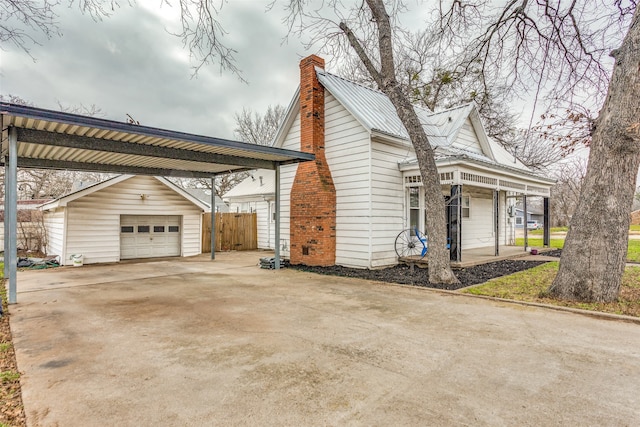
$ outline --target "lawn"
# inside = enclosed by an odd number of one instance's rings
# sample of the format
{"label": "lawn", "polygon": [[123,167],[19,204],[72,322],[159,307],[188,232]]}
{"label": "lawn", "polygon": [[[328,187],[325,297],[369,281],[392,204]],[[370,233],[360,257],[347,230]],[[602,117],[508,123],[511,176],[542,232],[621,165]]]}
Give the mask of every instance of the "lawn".
{"label": "lawn", "polygon": [[[630,262],[640,262],[640,240],[628,240],[627,260]],[[528,243],[530,247],[543,247],[543,238],[529,238]],[[564,245],[564,239],[550,239],[550,247],[561,249]],[[516,238],[516,246],[524,246],[524,238]]]}
{"label": "lawn", "polygon": [[549,297],[546,292],[558,271],[559,262],[550,262],[534,268],[492,280],[484,284],[466,289],[461,292],[477,295],[482,295],[515,300],[549,304],[582,309],[596,311],[640,317],[640,267],[627,267],[625,271],[618,301],[613,303],[585,303],[557,300]]}

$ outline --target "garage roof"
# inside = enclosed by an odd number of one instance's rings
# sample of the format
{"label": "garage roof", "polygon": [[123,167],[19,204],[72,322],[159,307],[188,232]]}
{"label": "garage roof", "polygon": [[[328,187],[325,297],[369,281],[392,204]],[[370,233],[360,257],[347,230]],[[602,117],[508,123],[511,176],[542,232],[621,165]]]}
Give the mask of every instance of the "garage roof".
{"label": "garage roof", "polygon": [[8,103],[0,103],[0,110],[2,122],[2,164],[8,149],[7,129],[11,126],[16,127],[18,139],[18,167],[79,170],[146,175],[184,177],[210,177],[217,174],[258,168],[275,169],[277,164],[286,164],[314,160],[313,154],[283,149],[132,124]]}

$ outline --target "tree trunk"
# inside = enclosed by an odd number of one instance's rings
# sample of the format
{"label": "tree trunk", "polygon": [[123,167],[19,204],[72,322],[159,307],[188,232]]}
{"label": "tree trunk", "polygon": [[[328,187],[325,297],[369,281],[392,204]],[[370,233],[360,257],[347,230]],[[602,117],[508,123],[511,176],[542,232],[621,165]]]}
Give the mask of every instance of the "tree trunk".
{"label": "tree trunk", "polygon": [[616,61],[606,100],[595,125],[592,137],[588,167],[579,202],[572,219],[560,262],[560,269],[549,290],[551,294],[559,298],[572,300],[609,302],[617,299],[626,261],[628,241],[629,215],[632,207],[636,178],[640,163],[640,7],[637,6],[629,31],[620,48],[612,53]]}
{"label": "tree trunk", "polygon": [[383,0],[366,0],[367,4],[371,10],[378,33],[378,44],[380,63],[380,70],[376,69],[363,47],[345,23],[341,23],[340,27],[347,37],[350,43],[377,84],[380,90],[388,96],[408,133],[414,148],[420,170],[426,197],[425,201],[427,228],[426,233],[429,239],[428,265],[429,269],[429,279],[430,283],[449,284],[460,283],[451,270],[449,252],[446,247],[446,207],[435,160],[434,153],[424,129],[410,101],[402,91],[397,81],[393,53],[392,32],[389,18]]}
{"label": "tree trunk", "polygon": [[408,132],[415,151],[425,192],[426,228],[426,233],[429,243],[428,259],[429,281],[433,283],[453,284],[459,282],[451,270],[449,251],[446,246],[447,241],[446,216],[446,206],[433,151],[421,123],[408,99],[403,94],[398,84],[393,87],[383,89],[392,102],[403,124]]}

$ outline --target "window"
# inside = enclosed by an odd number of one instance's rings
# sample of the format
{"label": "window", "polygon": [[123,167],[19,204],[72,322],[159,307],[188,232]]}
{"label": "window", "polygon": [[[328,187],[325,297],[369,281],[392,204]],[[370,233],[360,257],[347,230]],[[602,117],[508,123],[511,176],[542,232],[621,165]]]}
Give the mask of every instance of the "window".
{"label": "window", "polygon": [[462,218],[470,218],[470,196],[462,196]]}
{"label": "window", "polygon": [[179,232],[179,226],[169,226],[168,228],[168,232],[172,233],[173,232]]}
{"label": "window", "polygon": [[122,226],[121,229],[121,233],[133,233],[134,231],[134,227],[132,226]]}
{"label": "window", "polygon": [[149,233],[150,231],[150,226],[146,225],[139,225],[137,228],[138,233]]}
{"label": "window", "polygon": [[276,217],[275,202],[270,202],[271,220],[271,222],[275,222],[276,221]]}
{"label": "window", "polygon": [[523,218],[521,217],[516,217],[516,224],[518,225],[522,225],[523,223]]}
{"label": "window", "polygon": [[412,230],[416,228],[420,229],[419,219],[420,217],[420,187],[409,187],[409,225]]}
{"label": "window", "polygon": [[163,233],[165,230],[165,226],[154,226],[153,229],[154,233]]}

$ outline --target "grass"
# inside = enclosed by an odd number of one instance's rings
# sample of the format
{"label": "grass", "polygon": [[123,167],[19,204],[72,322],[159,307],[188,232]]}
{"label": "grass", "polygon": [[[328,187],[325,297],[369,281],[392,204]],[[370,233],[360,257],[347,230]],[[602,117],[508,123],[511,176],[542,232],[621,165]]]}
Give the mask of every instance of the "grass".
{"label": "grass", "polygon": [[[561,227],[551,227],[550,232],[551,233],[567,232],[568,230],[568,226],[563,226]],[[543,235],[543,229],[539,229],[535,230],[528,230],[528,234],[535,235]]]}
{"label": "grass", "polygon": [[[628,240],[627,261],[629,262],[640,262],[640,240]],[[543,247],[543,238],[529,238],[528,243],[530,247]],[[564,245],[564,239],[550,239],[550,247],[561,249]],[[524,246],[524,238],[516,238],[516,246]]]}
{"label": "grass", "polygon": [[640,232],[640,225],[631,225],[629,229],[631,231],[636,232]]}
{"label": "grass", "polygon": [[[543,247],[543,238],[528,238],[528,245],[531,247]],[[564,247],[564,239],[550,239],[550,247],[560,249]],[[518,246],[524,246],[524,238],[516,238],[515,245]]]}
{"label": "grass", "polygon": [[535,302],[595,311],[640,317],[640,267],[627,267],[625,271],[618,301],[611,303],[586,303],[558,300],[548,296],[547,291],[557,273],[559,262],[550,262],[528,270],[492,280],[484,284],[464,290],[463,292],[478,295],[482,295],[521,301]]}
{"label": "grass", "polygon": [[10,371],[6,371],[0,372],[0,383],[4,384],[7,383],[13,383],[18,381],[20,377],[20,373],[15,371],[11,370]]}

